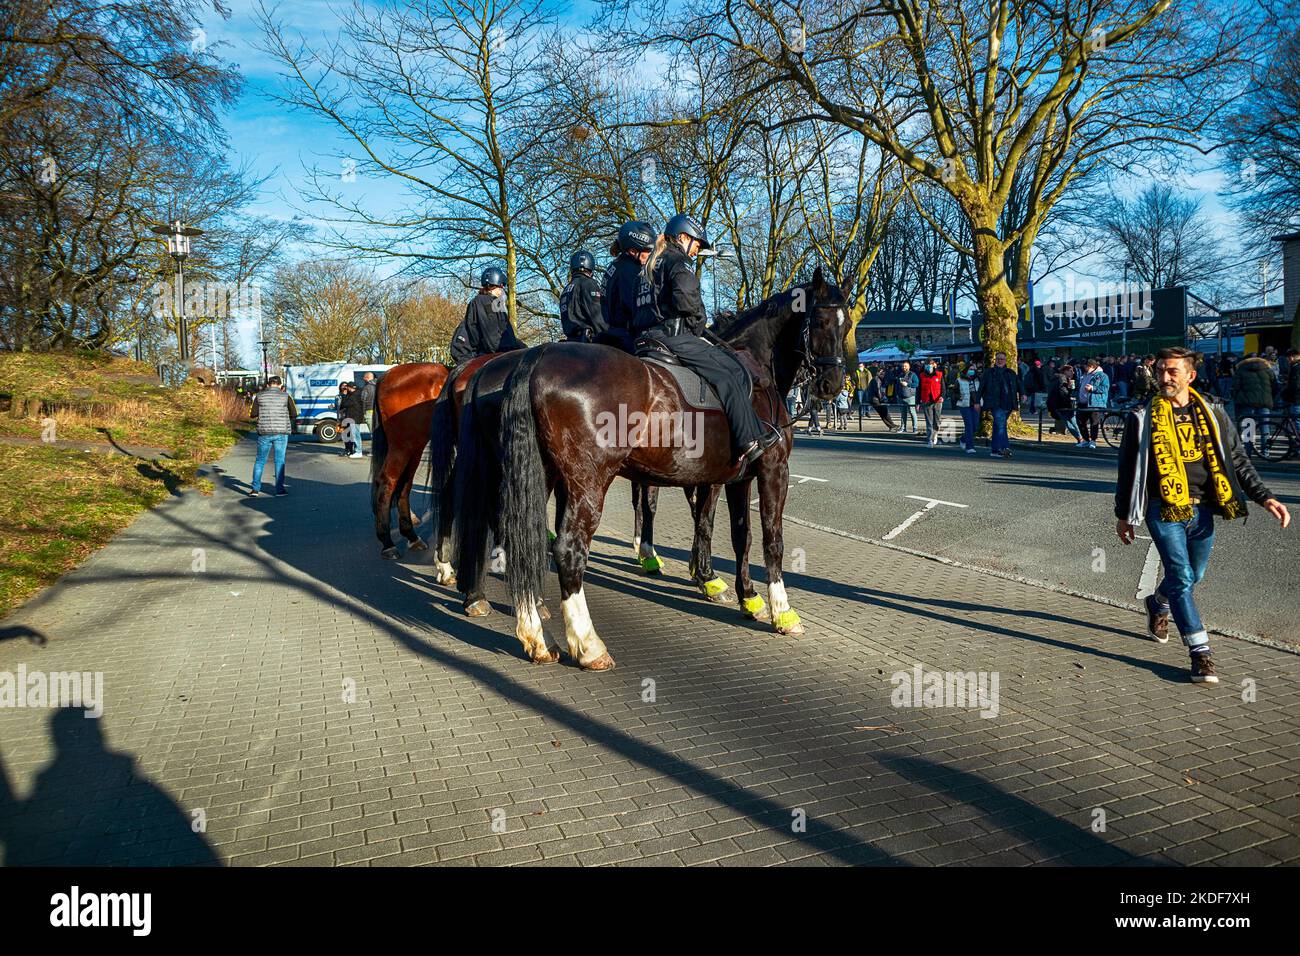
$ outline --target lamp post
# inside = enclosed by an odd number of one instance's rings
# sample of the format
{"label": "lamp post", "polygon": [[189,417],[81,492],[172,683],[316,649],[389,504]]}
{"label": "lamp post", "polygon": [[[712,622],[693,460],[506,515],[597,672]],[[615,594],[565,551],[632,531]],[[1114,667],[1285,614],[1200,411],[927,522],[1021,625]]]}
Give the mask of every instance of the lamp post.
{"label": "lamp post", "polygon": [[262,379],[261,385],[265,386],[266,380],[268,376],[267,351],[268,340],[260,339],[258,343],[261,348],[262,356],[262,363],[261,367]]}
{"label": "lamp post", "polygon": [[711,250],[703,250],[698,255],[702,258],[712,259],[711,279],[713,303],[713,312],[716,322],[716,316],[718,309],[717,267],[719,261],[724,259],[735,260],[735,253],[720,246],[718,246]]}
{"label": "lamp post", "polygon": [[177,318],[177,328],[180,362],[185,363],[189,358],[188,326],[185,310],[183,262],[190,253],[190,238],[204,233],[202,229],[184,226],[182,220],[176,219],[171,224],[152,227],[153,233],[167,236],[168,252],[176,262],[175,307]]}
{"label": "lamp post", "polygon": [[1127,258],[1124,264],[1124,281],[1122,293],[1123,303],[1123,323],[1121,353],[1127,357],[1127,333],[1129,324],[1131,307],[1131,301],[1130,292],[1128,287],[1129,265],[1129,261]]}

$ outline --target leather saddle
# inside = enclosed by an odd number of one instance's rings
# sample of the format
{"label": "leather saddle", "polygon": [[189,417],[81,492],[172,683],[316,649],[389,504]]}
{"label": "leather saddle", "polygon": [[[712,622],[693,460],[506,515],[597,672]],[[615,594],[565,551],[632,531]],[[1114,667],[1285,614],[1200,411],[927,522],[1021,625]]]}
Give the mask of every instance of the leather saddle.
{"label": "leather saddle", "polygon": [[667,371],[675,380],[685,405],[693,410],[721,410],[722,406],[716,392],[709,383],[691,369],[681,363],[677,356],[665,349],[656,348],[638,352],[638,357],[644,361]]}

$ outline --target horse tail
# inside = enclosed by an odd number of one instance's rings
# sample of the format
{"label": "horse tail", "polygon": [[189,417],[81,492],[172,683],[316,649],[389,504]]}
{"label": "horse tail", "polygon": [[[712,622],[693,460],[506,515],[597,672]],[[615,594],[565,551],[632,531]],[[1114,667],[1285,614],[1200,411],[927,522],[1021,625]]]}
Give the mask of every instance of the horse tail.
{"label": "horse tail", "polygon": [[429,444],[429,464],[427,485],[430,494],[429,517],[432,540],[438,540],[441,528],[443,495],[455,464],[457,440],[453,391],[450,380],[434,405]]}
{"label": "horse tail", "polygon": [[453,493],[455,519],[452,525],[453,549],[458,590],[465,596],[481,593],[484,565],[486,561],[488,537],[492,522],[494,502],[486,492],[488,457],[495,452],[478,434],[476,382],[472,381],[463,395],[458,436],[456,440]]}
{"label": "horse tail", "polygon": [[388,444],[383,425],[383,417],[381,413],[378,398],[376,398],[373,415],[374,425],[372,430],[371,463],[370,469],[372,514],[378,516],[379,503],[385,463],[388,452]]}
{"label": "horse tail", "polygon": [[547,496],[546,472],[538,439],[531,387],[533,371],[548,348],[544,345],[527,352],[504,384],[500,424],[503,467],[500,531],[506,555],[507,578],[512,600],[516,607],[532,605],[542,596],[543,577],[548,567],[548,552],[546,528]]}

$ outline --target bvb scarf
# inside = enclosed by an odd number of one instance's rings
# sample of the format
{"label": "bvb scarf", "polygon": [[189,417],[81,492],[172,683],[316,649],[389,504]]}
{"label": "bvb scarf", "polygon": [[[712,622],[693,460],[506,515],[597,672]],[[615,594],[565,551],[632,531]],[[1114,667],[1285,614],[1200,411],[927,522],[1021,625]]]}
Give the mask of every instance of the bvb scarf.
{"label": "bvb scarf", "polygon": [[[1172,401],[1157,395],[1151,402],[1151,442],[1158,474],[1161,499],[1161,521],[1178,522],[1191,520],[1194,516],[1186,471],[1180,452]],[[1220,457],[1217,424],[1203,398],[1194,390],[1190,390],[1192,419],[1198,442],[1204,447],[1205,463],[1210,474],[1219,514],[1229,520],[1245,516],[1247,512],[1246,504],[1235,496]]]}

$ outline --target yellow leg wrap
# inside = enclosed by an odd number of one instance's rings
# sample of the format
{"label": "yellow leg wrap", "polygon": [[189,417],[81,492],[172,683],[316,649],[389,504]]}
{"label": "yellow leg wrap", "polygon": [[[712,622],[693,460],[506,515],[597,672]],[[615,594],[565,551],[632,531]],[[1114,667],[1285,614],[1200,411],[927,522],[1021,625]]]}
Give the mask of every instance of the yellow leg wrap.
{"label": "yellow leg wrap", "polygon": [[801,624],[801,620],[794,610],[790,609],[775,615],[774,622],[776,629],[784,633],[789,631]]}
{"label": "yellow leg wrap", "polygon": [[638,561],[644,573],[655,573],[662,570],[664,565],[661,559],[656,554],[649,557],[639,557]]}
{"label": "yellow leg wrap", "polygon": [[700,585],[705,594],[709,597],[716,597],[722,594],[727,588],[726,582],[721,577],[716,577]]}
{"label": "yellow leg wrap", "polygon": [[755,616],[765,608],[765,602],[761,596],[756,595],[752,597],[742,598],[741,605],[745,613],[751,617]]}

